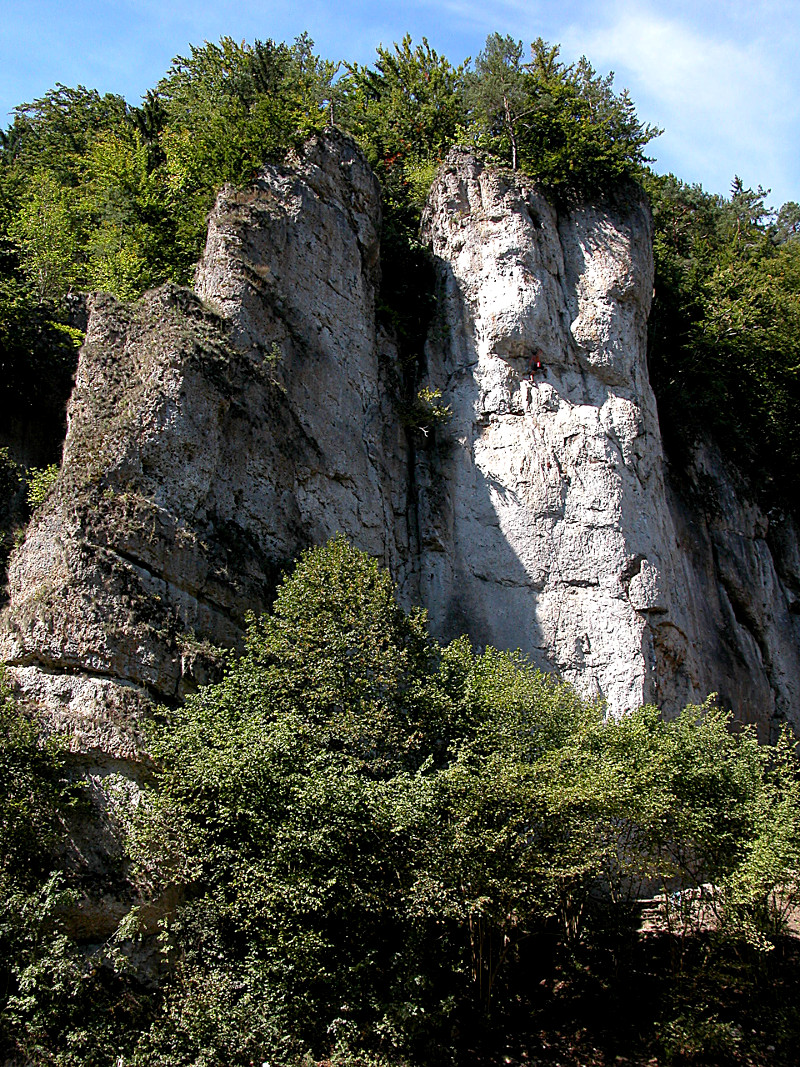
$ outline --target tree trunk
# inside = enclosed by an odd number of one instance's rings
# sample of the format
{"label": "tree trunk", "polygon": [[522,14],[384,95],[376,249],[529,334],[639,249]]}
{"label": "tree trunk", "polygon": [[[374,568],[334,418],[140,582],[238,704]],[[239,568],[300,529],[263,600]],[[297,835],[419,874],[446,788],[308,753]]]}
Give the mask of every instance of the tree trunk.
{"label": "tree trunk", "polygon": [[517,146],[512,117],[508,100],[504,93],[503,101],[504,103],[505,119],[509,133],[512,150],[512,170],[517,171]]}

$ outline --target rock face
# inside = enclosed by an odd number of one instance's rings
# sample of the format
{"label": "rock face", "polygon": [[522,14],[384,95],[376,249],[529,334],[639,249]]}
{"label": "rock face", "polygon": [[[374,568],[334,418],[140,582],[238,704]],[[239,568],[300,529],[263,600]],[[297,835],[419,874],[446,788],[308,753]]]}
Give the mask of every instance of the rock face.
{"label": "rock face", "polygon": [[671,711],[714,690],[766,736],[784,719],[798,726],[800,553],[791,523],[770,522],[753,507],[709,447],[698,450],[691,484],[674,484],[666,464],[645,359],[646,324],[652,287],[650,217],[638,200],[558,214],[525,179],[486,168],[465,151],[452,152],[432,189],[423,226],[440,271],[439,311],[427,347],[427,383],[453,411],[448,422],[420,432],[405,426],[395,348],[376,323],[380,219],[379,188],[351,141],[332,132],[311,142],[283,167],[267,167],[249,189],[220,192],[193,293],[168,285],[128,307],[102,296],[94,301],[72,400],[61,475],[9,566],[8,605],[0,621],[0,654],[22,694],[39,705],[101,771],[144,758],[137,726],[154,700],[176,702],[214,673],[216,645],[237,646],[246,611],[265,608],[280,572],[302,549],[342,531],[392,570],[407,603],[423,603],[438,637],[468,632],[476,643],[518,648],[622,712],[652,700]]}
{"label": "rock face", "polygon": [[749,501],[746,488],[724,462],[715,448],[707,444],[697,447],[688,477],[669,479],[668,502],[675,532],[674,553],[681,597],[674,627],[660,651],[658,669],[667,682],[666,693],[673,707],[704,692],[718,692],[721,705],[734,709],[740,720],[757,724],[761,738],[769,739],[783,722],[800,734],[800,541],[793,519],[776,513],[768,517]]}
{"label": "rock face", "polygon": [[658,422],[645,364],[645,335],[653,275],[649,214],[639,203],[616,215],[587,207],[562,217],[524,181],[480,166],[470,155],[453,153],[431,193],[423,226],[442,269],[440,337],[429,346],[429,377],[453,412],[447,442],[429,462],[422,499],[422,589],[436,629],[451,634],[467,626],[480,644],[524,648],[540,665],[554,668],[589,692],[605,697],[614,711],[630,708],[654,697],[653,621],[668,615],[672,590],[666,549],[672,537],[665,501]]}
{"label": "rock face", "polygon": [[32,520],[25,544],[11,563],[0,650],[22,692],[41,706],[84,752],[126,760],[142,754],[137,723],[152,701],[176,701],[209,677],[215,644],[237,645],[246,611],[264,609],[281,569],[306,547],[342,531],[400,575],[408,559],[405,436],[391,400],[394,351],[375,329],[381,195],[374,176],[350,141],[335,135],[312,142],[288,168],[270,168],[246,193],[222,190],[211,220],[206,254],[198,270],[198,296],[169,286],[148,294],[136,306],[123,307],[107,296],[95,300],[70,406],[61,475],[54,491]]}
{"label": "rock face", "polygon": [[613,713],[656,701],[670,713],[713,692],[767,737],[778,720],[799,725],[800,631],[797,624],[798,558],[794,530],[784,525],[777,564],[767,538],[768,522],[734,484],[719,455],[699,449],[690,482],[680,487],[670,484],[646,362],[646,326],[654,280],[649,211],[636,199],[604,209],[587,205],[559,215],[525,179],[483,167],[469,154],[455,150],[441,170],[429,197],[423,227],[440,268],[440,315],[428,348],[428,385],[439,389],[454,414],[419,472],[420,591],[436,631],[448,637],[467,630],[477,643],[525,650],[540,667],[555,669],[585,692],[604,697]]}

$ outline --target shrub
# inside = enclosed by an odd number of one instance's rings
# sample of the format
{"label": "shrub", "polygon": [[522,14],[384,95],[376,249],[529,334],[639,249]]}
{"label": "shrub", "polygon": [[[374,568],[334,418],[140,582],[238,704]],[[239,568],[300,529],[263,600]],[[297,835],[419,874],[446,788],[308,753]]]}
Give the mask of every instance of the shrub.
{"label": "shrub", "polygon": [[55,463],[42,468],[30,468],[27,475],[28,479],[27,501],[30,508],[34,510],[40,506],[49,495],[57,480],[60,468]]}
{"label": "shrub", "polygon": [[[512,1008],[526,944],[548,931],[570,956],[625,915],[643,889],[663,891],[664,921],[683,938],[699,929],[691,903],[705,885],[713,885],[711,927],[739,941],[754,923],[765,946],[779,924],[774,895],[796,883],[800,817],[794,750],[787,738],[774,749],[759,747],[750,733],[731,733],[728,718],[710,705],[689,709],[669,723],[650,707],[618,721],[516,655],[489,650],[476,656],[463,638],[442,649],[426,635],[423,614],[400,611],[388,575],[341,538],[308,553],[280,588],[272,614],[250,622],[246,651],[218,685],[208,687],[165,716],[152,741],[161,772],[135,819],[131,848],[142,887],[153,894],[172,881],[187,898],[163,932],[170,970],[156,1022],[141,1045],[142,1062],[246,1064],[255,1057],[348,1054],[404,1056],[432,1063],[452,1057],[455,1032],[462,1043]],[[677,892],[678,912],[667,905]]]}

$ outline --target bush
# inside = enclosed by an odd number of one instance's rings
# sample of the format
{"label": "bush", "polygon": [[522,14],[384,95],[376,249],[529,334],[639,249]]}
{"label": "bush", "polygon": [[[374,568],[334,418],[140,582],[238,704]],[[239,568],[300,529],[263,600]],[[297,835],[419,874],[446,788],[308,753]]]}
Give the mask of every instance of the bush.
{"label": "bush", "polygon": [[572,957],[625,916],[644,889],[663,893],[662,921],[681,939],[699,931],[693,900],[710,885],[711,914],[701,929],[753,945],[755,928],[764,948],[780,925],[775,896],[796,885],[800,816],[795,755],[788,738],[775,748],[759,748],[751,734],[730,732],[728,718],[708,704],[666,723],[652,707],[618,721],[515,655],[490,650],[475,656],[464,639],[442,649],[427,636],[422,613],[405,614],[396,606],[390,581],[374,562],[341,539],[306,554],[279,591],[272,614],[250,623],[245,653],[219,682],[164,717],[152,740],[161,776],[140,807],[130,844],[142,887],[152,894],[171,881],[187,898],[163,932],[170,969],[156,1023],[140,1046],[142,1062],[245,1064],[257,1057],[325,1056],[346,1047],[350,1053],[441,1061],[510,1012],[530,939],[548,934]]}
{"label": "bush", "polygon": [[[80,946],[67,931],[80,873],[67,862],[69,810],[76,798],[62,753],[4,691],[0,714],[0,855],[2,986],[0,1030],[4,1053],[66,1067],[111,1065],[119,1054],[142,1066],[249,1067],[250,1062],[453,1063],[507,1035],[545,1026],[565,1002],[541,988],[566,988],[579,1016],[635,958],[636,901],[652,894],[669,953],[644,965],[665,975],[648,1010],[666,1053],[680,1060],[739,1054],[730,990],[745,989],[751,1016],[770,986],[770,961],[788,912],[799,901],[800,793],[795,747],[789,736],[762,748],[709,702],[667,722],[651,707],[616,721],[558,680],[535,671],[518,653],[474,652],[463,638],[443,648],[427,636],[424,613],[400,610],[390,580],[377,563],[341,539],[307,553],[280,587],[272,613],[249,623],[245,653],[229,663],[223,680],[196,693],[183,708],[162,711],[150,738],[158,774],[126,817],[132,873],[145,904],[168,888],[179,903],[161,926],[158,988],[136,941],[137,908],[102,946]],[[789,1008],[781,1022],[782,1047],[791,1048],[794,1022]],[[715,1015],[696,1006],[720,1003]]]}
{"label": "bush", "polygon": [[41,506],[52,490],[58,478],[59,468],[57,464],[51,464],[43,468],[30,468],[27,475],[28,482],[27,499],[29,507],[33,510]]}

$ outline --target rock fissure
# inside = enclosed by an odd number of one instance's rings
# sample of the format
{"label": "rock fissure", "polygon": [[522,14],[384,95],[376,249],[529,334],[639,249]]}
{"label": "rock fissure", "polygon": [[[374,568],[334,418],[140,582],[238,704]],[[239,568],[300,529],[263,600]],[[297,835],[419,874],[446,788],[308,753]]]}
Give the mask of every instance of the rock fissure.
{"label": "rock fissure", "polygon": [[178,582],[165,577],[156,569],[154,564],[148,564],[129,553],[119,548],[107,550],[109,556],[115,557],[124,563],[130,564],[139,574],[151,579],[162,586],[164,591],[172,599],[181,594],[191,597],[199,607],[207,608],[227,617],[236,626],[242,626],[241,616],[237,616],[231,609],[230,604],[224,604],[203,593],[203,588],[196,588],[185,582]]}

